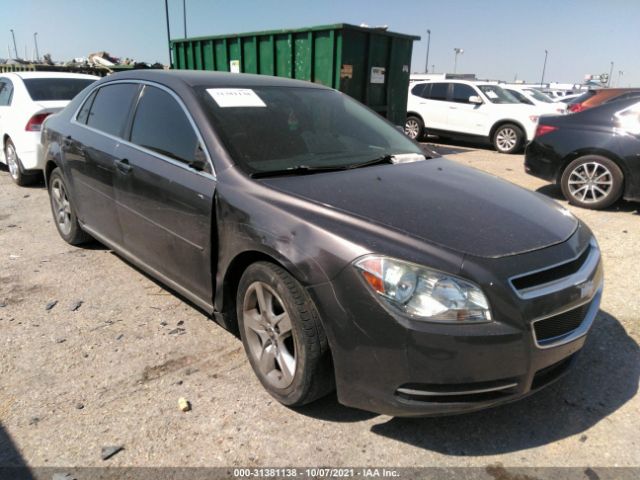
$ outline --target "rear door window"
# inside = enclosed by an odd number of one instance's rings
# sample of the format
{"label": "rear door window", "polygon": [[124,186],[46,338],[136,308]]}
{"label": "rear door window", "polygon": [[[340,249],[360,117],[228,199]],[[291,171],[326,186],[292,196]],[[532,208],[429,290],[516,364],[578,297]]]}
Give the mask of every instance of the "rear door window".
{"label": "rear door window", "polygon": [[128,120],[132,104],[137,95],[139,88],[138,84],[131,84],[123,83],[104,86],[98,90],[92,105],[88,116],[87,125],[98,130],[115,136],[122,137],[124,131]]}
{"label": "rear door window", "polygon": [[419,85],[415,85],[411,90],[411,93],[416,96],[421,96],[425,86],[425,84],[417,84]]}
{"label": "rear door window", "polygon": [[426,83],[428,84],[424,84],[424,88],[422,91],[421,96],[426,99],[428,99],[431,97],[430,96],[432,85],[431,83]]}
{"label": "rear door window", "polygon": [[137,107],[132,127],[130,142],[160,154],[185,163],[191,163],[198,154],[199,141],[192,125],[182,108],[174,98],[164,90],[150,86],[145,86],[142,96]]}
{"label": "rear door window", "polygon": [[431,100],[435,100],[444,101],[447,99],[447,94],[449,83],[433,83],[431,89],[429,97]]}

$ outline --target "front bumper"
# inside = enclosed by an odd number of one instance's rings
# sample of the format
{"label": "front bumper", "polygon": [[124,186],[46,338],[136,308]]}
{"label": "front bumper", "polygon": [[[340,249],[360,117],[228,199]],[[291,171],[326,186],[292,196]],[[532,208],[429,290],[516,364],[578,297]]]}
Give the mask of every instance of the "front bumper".
{"label": "front bumper", "polygon": [[[535,392],[559,378],[565,373],[584,344],[587,333],[598,312],[602,290],[603,272],[598,252],[595,268],[589,272],[581,287],[574,285],[533,300],[523,300],[514,293],[513,298],[491,298],[495,322],[478,325],[451,325],[421,322],[397,315],[380,304],[369,291],[361,287],[358,273],[348,267],[331,283],[310,287],[309,291],[318,306],[331,342],[339,401],[345,405],[392,416],[436,416],[474,411],[513,401]],[[580,331],[541,347],[536,342],[532,320],[549,317],[541,312],[559,312],[581,306],[585,309],[579,327]],[[533,314],[534,318],[525,320],[516,316]],[[585,284],[592,285],[585,297],[583,293]],[[536,303],[533,309],[526,307],[532,301]]]}

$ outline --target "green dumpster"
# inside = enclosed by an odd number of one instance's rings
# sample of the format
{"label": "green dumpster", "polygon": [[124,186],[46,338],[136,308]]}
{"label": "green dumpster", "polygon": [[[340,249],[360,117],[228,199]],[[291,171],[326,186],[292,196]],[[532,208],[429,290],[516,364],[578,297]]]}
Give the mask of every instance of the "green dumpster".
{"label": "green dumpster", "polygon": [[391,32],[381,28],[359,27],[347,23],[290,30],[279,30],[171,40],[173,56],[172,69],[210,70],[240,73],[254,73],[300,79],[322,84],[342,91],[368,106],[397,125],[405,125],[406,107],[413,41],[421,37]]}

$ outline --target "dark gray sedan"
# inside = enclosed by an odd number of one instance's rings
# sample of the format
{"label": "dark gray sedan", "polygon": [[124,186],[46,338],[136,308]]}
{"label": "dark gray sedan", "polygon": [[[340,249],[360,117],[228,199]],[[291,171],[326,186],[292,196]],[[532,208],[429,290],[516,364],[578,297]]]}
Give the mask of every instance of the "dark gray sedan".
{"label": "dark gray sedan", "polygon": [[603,279],[599,248],[589,229],[555,202],[446,159],[425,159],[420,147],[375,113],[337,91],[310,83],[264,76],[195,72],[140,71],[112,75],[84,90],[65,110],[44,122],[42,152],[55,223],[62,238],[77,246],[93,237],[213,316],[221,325],[240,334],[250,363],[263,386],[284,405],[299,406],[335,390],[342,404],[391,415],[434,415],[476,410],[520,398],[561,377],[581,348],[599,308]]}

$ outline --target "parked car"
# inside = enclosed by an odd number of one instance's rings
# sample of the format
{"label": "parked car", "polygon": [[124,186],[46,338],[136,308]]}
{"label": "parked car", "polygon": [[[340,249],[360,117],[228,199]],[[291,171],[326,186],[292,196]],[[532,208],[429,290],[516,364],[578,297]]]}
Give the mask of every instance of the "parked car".
{"label": "parked car", "polygon": [[565,373],[583,344],[599,307],[603,278],[599,249],[589,229],[555,202],[478,171],[444,159],[424,160],[420,147],[383,118],[344,94],[317,84],[269,76],[184,71],[138,71],[110,75],[82,93],[64,111],[44,121],[43,151],[54,222],[63,240],[75,245],[95,237],[126,259],[214,316],[220,324],[239,332],[250,363],[266,391],[285,405],[295,406],[310,402],[336,388],[339,401],[347,405],[390,415],[427,415],[470,411],[518,399],[540,389]]}
{"label": "parked car", "polygon": [[43,166],[37,163],[37,147],[39,143],[41,125],[46,117],[62,109],[78,93],[100,77],[78,74],[50,72],[17,72],[0,74],[0,136],[2,143],[0,162],[6,164],[14,182],[22,186],[30,183],[41,175]]}
{"label": "parked car", "polygon": [[554,102],[551,98],[539,91],[533,88],[521,85],[500,85],[503,89],[512,95],[523,104],[532,105],[538,108],[540,114],[562,114],[566,113],[567,107],[561,103],[559,104]]}
{"label": "parked car", "polygon": [[553,100],[555,103],[560,104],[570,105],[570,104],[575,102],[577,98],[581,97],[584,93],[577,93],[573,94],[565,95],[564,97],[560,97]]}
{"label": "parked car", "polygon": [[514,153],[520,151],[527,141],[533,138],[539,114],[538,110],[533,106],[521,104],[517,99],[497,85],[467,81],[452,80],[432,82],[415,82],[409,91],[405,132],[411,139],[419,139],[426,133],[448,137],[470,139],[483,142],[490,141],[499,153]]}
{"label": "parked car", "polygon": [[526,149],[525,168],[528,173],[560,185],[565,198],[571,203],[585,208],[598,209],[607,208],[622,197],[629,200],[640,201],[640,162],[638,157],[640,150],[640,98],[611,102],[571,115],[559,117],[541,117],[536,136]]}
{"label": "parked car", "polygon": [[602,89],[598,89],[590,90],[573,100],[568,107],[569,112],[574,113],[609,102],[633,98],[640,99],[640,89],[628,88],[606,88]]}

